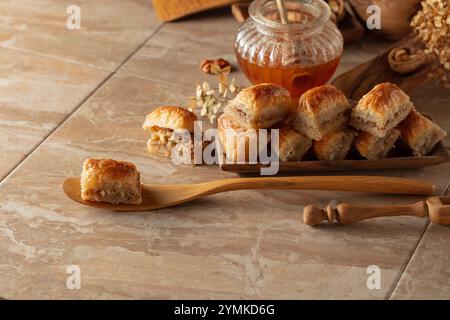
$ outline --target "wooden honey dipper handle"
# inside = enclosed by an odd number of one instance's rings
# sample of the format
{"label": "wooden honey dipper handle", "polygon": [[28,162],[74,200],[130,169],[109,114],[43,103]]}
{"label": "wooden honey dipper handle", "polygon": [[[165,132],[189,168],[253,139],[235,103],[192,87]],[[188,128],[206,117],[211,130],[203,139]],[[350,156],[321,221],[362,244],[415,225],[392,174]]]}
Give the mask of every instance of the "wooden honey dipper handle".
{"label": "wooden honey dipper handle", "polygon": [[408,216],[425,217],[428,215],[425,201],[421,201],[414,204],[406,206],[376,206],[356,205],[347,203],[339,204],[334,210],[330,205],[324,210],[312,205],[305,207],[303,219],[305,224],[313,226],[321,223],[325,220],[332,224],[334,220],[341,224],[350,224],[367,219],[379,217],[398,216]]}

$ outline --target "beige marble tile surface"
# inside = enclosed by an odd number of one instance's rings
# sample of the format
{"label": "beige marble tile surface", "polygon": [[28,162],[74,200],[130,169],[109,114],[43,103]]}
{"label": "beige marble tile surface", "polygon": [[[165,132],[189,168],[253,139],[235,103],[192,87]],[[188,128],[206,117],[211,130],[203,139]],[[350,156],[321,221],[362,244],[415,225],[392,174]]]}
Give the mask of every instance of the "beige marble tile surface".
{"label": "beige marble tile surface", "polygon": [[[392,299],[450,299],[450,227],[436,225],[431,223],[428,227],[410,260],[405,270],[400,277],[398,284],[390,297]],[[434,85],[428,85],[413,95],[413,100],[418,110],[431,113],[439,124],[448,131],[450,127],[450,96],[445,89],[435,87]],[[444,193],[446,183],[450,183],[450,164],[446,164],[440,166],[432,167],[419,171],[414,174],[411,172],[403,174],[406,176],[414,176],[420,179],[438,181],[440,186],[439,195]],[[444,142],[445,146],[450,150],[450,138],[448,135]],[[446,195],[450,195],[450,191],[448,189]]]}
{"label": "beige marble tile surface", "polygon": [[[88,0],[78,1],[42,0],[38,1],[32,0],[2,0],[0,4],[0,46],[35,52],[58,59],[95,66],[109,70],[113,70],[146,40],[156,29],[161,24],[154,14],[150,1],[144,0]],[[71,5],[79,5],[81,12],[81,30],[69,30],[66,26],[66,22],[69,16],[66,9]]]}
{"label": "beige marble tile surface", "polygon": [[245,85],[249,83],[243,74],[239,72],[233,49],[235,32],[239,26],[238,22],[231,18],[228,8],[208,14],[200,14],[194,19],[183,20],[164,25],[154,37],[142,48],[118,71],[120,72],[137,76],[168,84],[194,89],[197,82],[207,81],[213,86],[216,82],[215,77],[203,73],[198,65],[205,59],[213,59],[224,58],[232,64],[234,72],[230,75],[230,79],[235,77],[238,84]]}
{"label": "beige marble tile surface", "polygon": [[[0,188],[0,275],[1,279],[0,296],[8,298],[338,298],[385,298],[409,257],[425,226],[425,221],[411,218],[381,219],[346,227],[328,226],[310,228],[300,222],[302,207],[313,202],[324,205],[331,199],[364,203],[407,203],[418,200],[414,197],[376,196],[350,193],[294,191],[242,191],[213,196],[184,206],[143,214],[120,214],[84,207],[68,200],[60,190],[64,177],[79,174],[82,160],[87,156],[98,155],[133,161],[141,169],[143,181],[190,183],[234,176],[220,172],[217,167],[178,167],[166,160],[147,155],[145,148],[146,133],[140,127],[146,112],[162,103],[178,103],[190,90],[182,89],[174,91],[170,86],[126,75],[116,75],[92,97],[37,150],[24,163]],[[80,266],[82,273],[82,289],[73,291],[66,289],[66,267],[73,264]],[[368,265],[379,265],[382,271],[382,286],[380,290],[366,289]],[[23,184],[27,184],[27,193],[23,192]]]}
{"label": "beige marble tile surface", "polygon": [[450,232],[448,226],[442,226],[430,224],[427,230],[417,248],[392,295],[390,299],[431,299],[450,300],[450,249],[449,245],[450,237]]}
{"label": "beige marble tile surface", "polygon": [[68,114],[80,104],[86,96],[98,86],[107,76],[109,72],[52,59],[37,55],[29,54],[6,48],[0,48],[0,156],[0,181],[9,172],[53,130],[66,118]]}
{"label": "beige marble tile surface", "polygon": [[[237,24],[226,11],[219,10],[209,17],[201,15],[164,26],[111,78],[25,160],[0,187],[0,297],[11,298],[280,298],[292,299],[303,298],[350,298],[375,299],[413,297],[448,297],[448,229],[430,226],[421,240],[428,221],[408,217],[378,219],[349,226],[322,226],[313,229],[302,224],[300,214],[305,205],[313,203],[325,206],[331,199],[362,204],[407,204],[419,201],[421,197],[398,197],[350,193],[306,191],[241,191],[217,195],[179,207],[138,214],[114,213],[81,206],[67,199],[60,188],[65,177],[80,174],[82,160],[91,155],[133,161],[141,169],[143,182],[166,183],[194,183],[235,176],[221,171],[215,166],[176,166],[169,161],[148,155],[145,146],[147,134],[140,128],[146,113],[161,104],[184,104],[193,92],[195,80],[214,79],[201,73],[198,66],[202,59],[223,57],[235,63],[232,45]],[[64,1],[41,1],[21,0],[0,2],[0,25],[6,32],[0,35],[0,74],[5,80],[0,80],[0,118],[7,125],[6,154],[17,154],[8,160],[13,166],[29,149],[19,149],[38,143],[46,134],[42,127],[52,129],[79,103],[104,76],[100,69],[113,70],[154,31],[157,25],[147,1],[80,1],[88,28],[79,33],[67,33],[63,29],[66,17]],[[437,121],[445,128],[450,128],[448,113],[449,97],[445,91],[426,88],[414,96],[417,109],[439,115]],[[369,40],[350,46],[343,57],[338,74],[372,57],[390,44]],[[433,181],[441,191],[447,182],[450,164],[413,171],[400,170],[366,173],[410,177]],[[66,288],[67,267],[72,265],[81,267],[81,290],[70,290]],[[366,285],[369,265],[378,265],[381,269],[381,290],[369,290]],[[237,70],[234,75],[242,85],[248,83]],[[96,67],[80,67],[79,63]],[[74,89],[78,94],[68,95]]]}

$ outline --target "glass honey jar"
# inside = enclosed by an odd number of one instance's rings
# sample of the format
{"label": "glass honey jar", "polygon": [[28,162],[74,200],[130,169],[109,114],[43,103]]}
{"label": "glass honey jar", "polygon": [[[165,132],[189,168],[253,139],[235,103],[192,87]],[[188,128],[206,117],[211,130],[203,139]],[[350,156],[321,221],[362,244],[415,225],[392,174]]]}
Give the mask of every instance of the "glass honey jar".
{"label": "glass honey jar", "polygon": [[288,24],[282,24],[277,5],[275,0],[254,0],[249,8],[249,17],[239,29],[235,41],[235,52],[239,65],[248,78],[253,84],[264,83],[273,83],[281,85],[290,91],[293,98],[298,98],[301,94],[309,89],[326,83],[333,75],[339,63],[343,50],[343,37],[334,23],[330,20],[331,12],[329,7],[323,0],[284,0],[284,4],[287,14]]}

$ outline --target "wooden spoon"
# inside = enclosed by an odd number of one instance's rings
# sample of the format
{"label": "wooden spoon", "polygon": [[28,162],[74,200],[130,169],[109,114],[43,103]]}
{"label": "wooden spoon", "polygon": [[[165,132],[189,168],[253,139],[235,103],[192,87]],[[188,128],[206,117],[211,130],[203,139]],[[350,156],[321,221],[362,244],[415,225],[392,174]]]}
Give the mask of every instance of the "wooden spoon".
{"label": "wooden spoon", "polygon": [[431,184],[423,181],[392,177],[370,176],[308,176],[306,177],[271,177],[226,179],[194,184],[142,184],[142,196],[143,200],[140,205],[114,204],[86,201],[81,199],[80,190],[80,179],[76,177],[67,178],[63,185],[64,191],[68,197],[75,201],[89,206],[117,211],[125,211],[129,212],[140,211],[146,211],[174,206],[210,195],[227,191],[257,189],[305,190],[326,190],[383,193],[398,194],[432,195],[436,188]]}

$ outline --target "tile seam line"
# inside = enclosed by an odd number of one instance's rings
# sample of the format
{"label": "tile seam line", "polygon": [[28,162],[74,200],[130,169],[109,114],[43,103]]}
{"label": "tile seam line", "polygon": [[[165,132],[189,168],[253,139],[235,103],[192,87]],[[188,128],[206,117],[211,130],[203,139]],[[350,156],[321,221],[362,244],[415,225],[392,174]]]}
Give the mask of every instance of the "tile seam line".
{"label": "tile seam line", "polygon": [[161,30],[165,23],[162,23],[154,30],[152,32],[149,36],[145,38],[143,42],[136,47],[113,71],[108,75],[88,94],[80,101],[76,107],[63,118],[53,129],[48,132],[39,143],[35,145],[25,157],[16,164],[13,168],[6,172],[6,173],[0,181],[0,187],[13,175],[15,171],[19,169],[24,162],[41,146],[65,123],[83,106],[85,102],[89,100],[92,96],[118,72],[126,62],[130,60],[136,53]]}
{"label": "tile seam line", "polygon": [[120,70],[116,73],[119,75],[130,76],[138,79],[147,81],[165,86],[168,86],[179,89],[191,90],[191,91],[195,89],[197,85],[195,82],[192,87],[167,82],[162,80],[152,79],[152,78],[136,74],[137,73],[126,71],[120,71]]}
{"label": "tile seam line", "polygon": [[[428,219],[426,226],[421,234],[421,235],[419,239],[413,249],[411,254],[408,259],[398,276],[394,281],[392,285],[385,298],[387,300],[391,300],[392,296],[392,295],[397,287],[404,273],[409,265],[410,265],[411,261],[424,237],[431,223]],[[449,189],[450,183],[449,181],[445,187],[441,195],[439,196],[445,196],[445,195]]]}
{"label": "tile seam line", "polygon": [[391,300],[392,295],[397,287],[403,275],[407,268],[410,264],[412,259],[424,236],[429,227],[430,223],[429,220],[421,233],[419,238],[417,242],[415,244],[410,252],[410,254],[401,270],[394,280],[385,297],[385,300]]}
{"label": "tile seam line", "polygon": [[50,55],[35,51],[20,48],[1,45],[0,46],[1,49],[10,50],[15,52],[19,52],[25,54],[34,55],[34,56],[46,59],[52,60],[77,66],[99,70],[112,73],[116,70],[113,69],[109,69],[105,67],[102,67],[98,65],[79,62],[75,60],[71,60],[62,58],[57,56]]}

